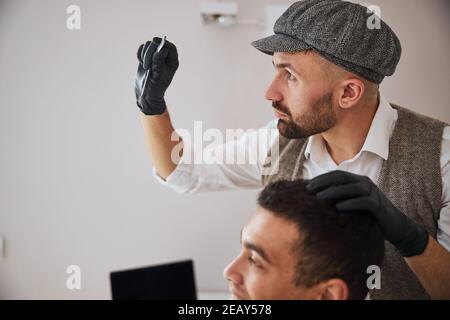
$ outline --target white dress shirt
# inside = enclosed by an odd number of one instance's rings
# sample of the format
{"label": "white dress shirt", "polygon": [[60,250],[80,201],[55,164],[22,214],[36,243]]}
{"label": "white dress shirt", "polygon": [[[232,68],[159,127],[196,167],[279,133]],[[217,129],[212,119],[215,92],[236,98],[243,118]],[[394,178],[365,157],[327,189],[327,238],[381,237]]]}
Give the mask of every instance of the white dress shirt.
{"label": "white dress shirt", "polygon": [[[159,182],[179,193],[192,193],[206,191],[230,190],[242,188],[262,188],[261,173],[262,161],[248,161],[244,164],[226,164],[220,161],[210,161],[218,154],[222,154],[228,149],[246,154],[255,159],[261,154],[267,154],[269,147],[277,135],[258,135],[257,130],[244,134],[240,138],[208,150],[192,150],[196,152],[202,152],[204,159],[209,159],[211,164],[195,164],[183,162],[183,158],[172,173],[164,180],[159,177],[153,167],[153,174]],[[373,182],[377,184],[383,161],[389,158],[389,141],[398,117],[397,111],[392,108],[384,96],[380,93],[380,102],[362,149],[351,159],[336,164],[329,154],[322,138],[319,134],[311,136],[308,140],[305,151],[306,160],[303,165],[303,179],[311,179],[321,174],[334,170],[341,170],[369,177]],[[450,125],[444,129],[440,161],[443,191],[442,195],[440,216],[438,222],[437,241],[450,252]],[[277,118],[258,130],[275,132],[278,120]],[[258,140],[262,136],[273,140],[263,144],[267,146],[267,150],[261,150],[261,145]],[[183,155],[187,154],[188,150],[184,150]]]}

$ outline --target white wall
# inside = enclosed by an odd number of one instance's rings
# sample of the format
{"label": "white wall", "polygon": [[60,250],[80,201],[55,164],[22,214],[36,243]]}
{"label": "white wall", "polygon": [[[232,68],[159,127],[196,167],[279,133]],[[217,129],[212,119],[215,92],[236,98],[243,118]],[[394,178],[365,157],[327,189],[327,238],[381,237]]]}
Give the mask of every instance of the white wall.
{"label": "white wall", "polygon": [[[6,257],[0,261],[0,298],[50,298],[73,299],[110,298],[108,273],[113,270],[187,258],[195,259],[198,287],[201,291],[226,290],[226,283],[222,276],[223,268],[239,250],[239,230],[253,212],[256,191],[227,192],[182,196],[160,186],[152,177],[133,91],[133,79],[137,64],[136,51],[139,44],[155,35],[165,35],[178,46],[180,67],[166,95],[175,127],[192,129],[194,120],[203,120],[203,128],[256,128],[272,118],[270,104],[264,100],[264,91],[272,76],[271,58],[261,54],[250,46],[250,42],[261,37],[264,30],[253,26],[238,26],[227,30],[202,26],[198,9],[201,0],[180,1],[170,0],[117,1],[96,0],[60,1],[0,0],[0,235],[6,239]],[[403,46],[403,56],[396,75],[385,81],[384,92],[390,100],[423,113],[449,121],[450,82],[449,5],[447,0],[385,0],[372,2],[381,6],[383,17],[399,35]],[[242,19],[262,18],[264,4],[289,4],[294,1],[240,0],[240,10]],[[66,30],[66,7],[71,4],[80,5],[82,13],[82,28],[78,31]],[[82,290],[66,290],[66,267],[73,263],[82,268]]]}

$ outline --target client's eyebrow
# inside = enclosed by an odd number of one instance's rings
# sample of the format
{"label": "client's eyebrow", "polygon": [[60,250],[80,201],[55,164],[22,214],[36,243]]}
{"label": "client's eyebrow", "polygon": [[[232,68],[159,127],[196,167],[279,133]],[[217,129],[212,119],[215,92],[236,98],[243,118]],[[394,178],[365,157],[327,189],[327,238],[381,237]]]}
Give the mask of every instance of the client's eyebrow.
{"label": "client's eyebrow", "polygon": [[[271,260],[269,259],[267,254],[261,247],[256,245],[256,244],[246,241],[244,241],[243,244],[246,249],[254,251],[259,255],[269,264],[271,264]],[[242,235],[243,229],[242,227],[240,234],[240,241],[242,244]]]}

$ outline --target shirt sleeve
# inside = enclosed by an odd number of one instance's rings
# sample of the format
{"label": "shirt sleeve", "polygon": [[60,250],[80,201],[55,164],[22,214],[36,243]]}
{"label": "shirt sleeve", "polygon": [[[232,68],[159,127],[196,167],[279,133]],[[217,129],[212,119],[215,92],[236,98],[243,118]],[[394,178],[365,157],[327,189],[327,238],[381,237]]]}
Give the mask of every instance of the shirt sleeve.
{"label": "shirt sleeve", "polygon": [[203,149],[196,147],[195,142],[192,144],[190,139],[180,134],[184,140],[183,154],[176,168],[165,180],[159,177],[153,166],[153,176],[163,185],[181,194],[188,194],[209,191],[231,190],[243,188],[258,188],[262,187],[261,176],[261,168],[270,147],[274,142],[278,135],[277,124],[277,119],[271,121],[265,126],[257,130],[253,129],[247,130],[238,138],[213,146],[209,146]]}
{"label": "shirt sleeve", "polygon": [[450,251],[450,127],[445,127],[442,141],[441,158],[442,186],[442,207],[440,212],[440,216],[438,222],[437,241],[448,251]]}

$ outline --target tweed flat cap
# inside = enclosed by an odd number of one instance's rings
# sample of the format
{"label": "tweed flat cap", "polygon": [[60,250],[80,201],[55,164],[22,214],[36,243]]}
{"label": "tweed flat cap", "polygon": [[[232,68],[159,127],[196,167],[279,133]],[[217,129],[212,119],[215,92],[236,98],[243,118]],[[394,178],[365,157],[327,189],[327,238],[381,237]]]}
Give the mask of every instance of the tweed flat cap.
{"label": "tweed flat cap", "polygon": [[274,52],[294,52],[312,49],[333,63],[370,81],[379,84],[385,76],[389,76],[393,74],[400,59],[401,53],[401,43],[390,27],[380,19],[379,28],[373,27],[369,23],[374,17],[374,13],[361,5],[345,1],[335,0],[304,0],[293,3],[278,19],[273,28],[275,34],[253,42],[252,45],[259,50],[272,56]]}

